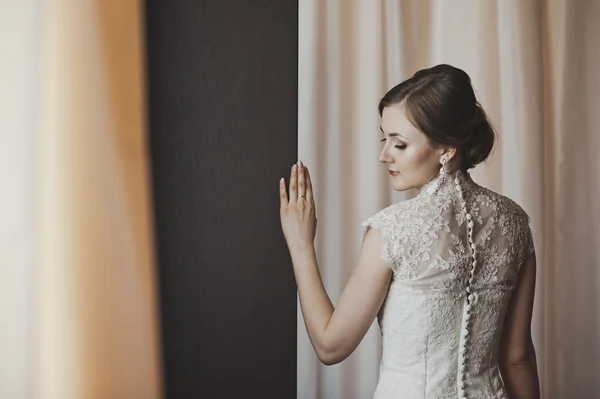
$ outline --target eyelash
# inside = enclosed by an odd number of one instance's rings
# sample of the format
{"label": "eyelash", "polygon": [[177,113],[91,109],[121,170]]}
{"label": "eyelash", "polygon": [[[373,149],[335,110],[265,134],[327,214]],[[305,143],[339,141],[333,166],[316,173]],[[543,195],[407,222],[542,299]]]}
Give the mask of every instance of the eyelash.
{"label": "eyelash", "polygon": [[[397,148],[401,150],[405,149],[406,147],[406,145],[404,144],[402,145],[396,145],[395,148]],[[382,142],[386,141],[385,137],[384,139],[380,140],[380,142]]]}

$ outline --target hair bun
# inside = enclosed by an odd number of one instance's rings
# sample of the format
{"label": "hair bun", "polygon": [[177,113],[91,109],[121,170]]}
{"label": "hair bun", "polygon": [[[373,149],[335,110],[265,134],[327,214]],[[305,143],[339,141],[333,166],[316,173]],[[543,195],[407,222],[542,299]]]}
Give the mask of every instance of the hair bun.
{"label": "hair bun", "polygon": [[467,138],[462,147],[463,165],[468,169],[484,161],[489,155],[494,145],[495,139],[495,130],[489,121],[485,112],[477,101],[475,113],[469,124],[469,130],[467,133]]}

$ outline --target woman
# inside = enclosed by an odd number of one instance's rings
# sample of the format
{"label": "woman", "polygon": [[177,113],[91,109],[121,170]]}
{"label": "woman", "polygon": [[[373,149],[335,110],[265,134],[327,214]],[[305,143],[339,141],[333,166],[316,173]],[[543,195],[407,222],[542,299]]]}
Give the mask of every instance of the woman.
{"label": "woman", "polygon": [[302,311],[309,337],[320,360],[327,365],[341,362],[354,351],[377,316],[383,338],[383,350],[375,398],[538,398],[539,392],[536,359],[530,331],[536,271],[536,261],[528,215],[515,202],[475,183],[466,171],[487,158],[494,144],[494,131],[474,94],[470,78],[463,70],[448,65],[439,65],[420,71],[390,90],[379,103],[383,147],[379,159],[389,171],[394,189],[401,191],[414,188],[420,191],[415,198],[393,204],[363,222],[363,242],[357,265],[335,308],[324,289],[319,273],[313,244],[317,223],[309,170],[300,163],[291,170],[289,202],[284,181],[280,182],[281,214],[282,227],[292,258]]}

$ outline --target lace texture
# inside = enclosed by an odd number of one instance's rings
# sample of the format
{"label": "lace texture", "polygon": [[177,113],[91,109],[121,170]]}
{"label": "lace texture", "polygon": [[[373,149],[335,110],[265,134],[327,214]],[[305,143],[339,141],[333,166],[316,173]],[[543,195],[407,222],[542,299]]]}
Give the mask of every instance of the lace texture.
{"label": "lace texture", "polygon": [[438,181],[438,177],[422,187],[418,196],[412,199],[393,204],[363,222],[363,239],[370,227],[378,230],[382,237],[381,256],[393,270],[393,277],[385,300],[377,318],[383,336],[383,351],[374,399],[408,398],[458,398],[458,352],[466,300],[465,291],[472,262],[472,255],[468,242],[467,221],[453,183],[458,178],[474,222],[473,235],[477,249],[477,266],[471,288],[475,297],[469,323],[469,338],[465,352],[466,379],[465,396],[469,398],[507,398],[497,362],[499,341],[508,304],[516,283],[519,267],[534,250],[534,246],[528,216],[518,204],[506,197],[478,185],[465,172],[457,171],[450,174],[435,196],[431,195]]}

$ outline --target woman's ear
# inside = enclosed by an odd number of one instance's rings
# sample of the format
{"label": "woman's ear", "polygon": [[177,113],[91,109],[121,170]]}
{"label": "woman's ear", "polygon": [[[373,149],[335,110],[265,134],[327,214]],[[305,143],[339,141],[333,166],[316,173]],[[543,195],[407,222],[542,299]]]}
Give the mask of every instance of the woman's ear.
{"label": "woman's ear", "polygon": [[452,147],[446,147],[444,148],[443,148],[440,154],[440,161],[443,157],[444,160],[445,158],[447,162],[450,162],[454,157],[456,153],[456,148]]}

